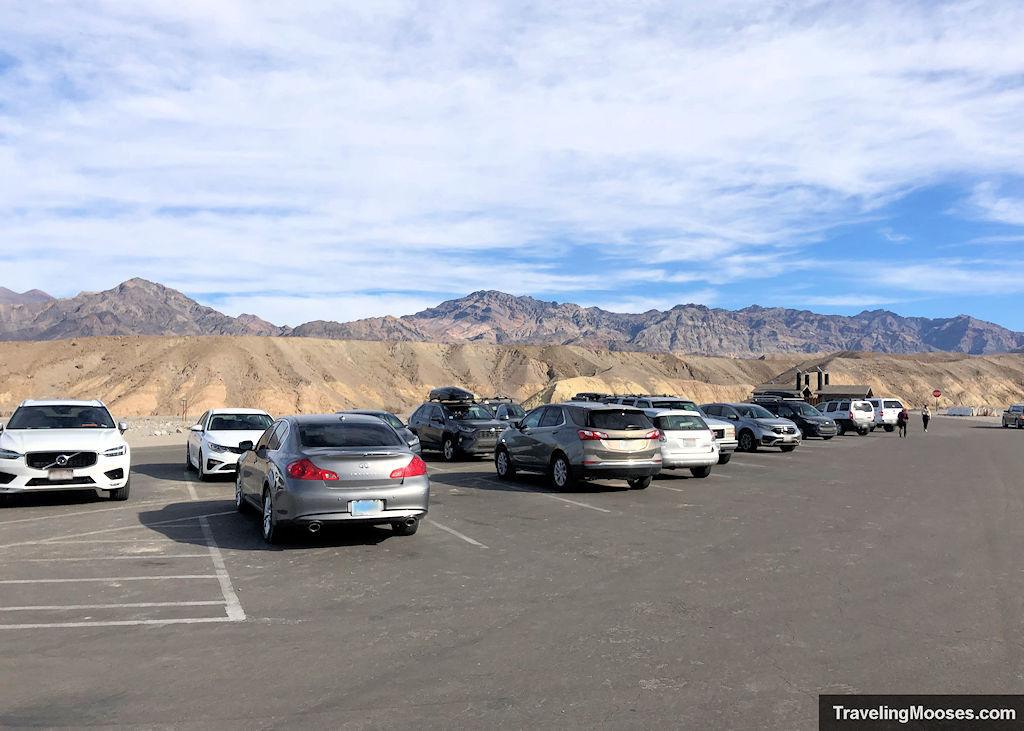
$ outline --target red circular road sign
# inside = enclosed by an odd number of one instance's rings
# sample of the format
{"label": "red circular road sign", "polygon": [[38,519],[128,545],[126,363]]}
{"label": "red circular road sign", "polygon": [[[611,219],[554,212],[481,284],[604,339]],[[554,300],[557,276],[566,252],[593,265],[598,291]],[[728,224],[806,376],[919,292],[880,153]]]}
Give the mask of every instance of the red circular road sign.
{"label": "red circular road sign", "polygon": [[934,398],[939,398],[941,395],[941,391],[937,389],[933,390],[932,394]]}

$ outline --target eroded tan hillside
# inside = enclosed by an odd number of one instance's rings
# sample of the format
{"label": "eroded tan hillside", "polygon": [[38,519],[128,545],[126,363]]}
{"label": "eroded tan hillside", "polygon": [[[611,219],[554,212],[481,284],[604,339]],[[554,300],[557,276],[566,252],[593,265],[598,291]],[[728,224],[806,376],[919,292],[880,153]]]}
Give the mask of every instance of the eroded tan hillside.
{"label": "eroded tan hillside", "polygon": [[464,386],[481,395],[510,395],[531,404],[565,398],[579,391],[677,393],[700,401],[745,399],[752,387],[798,365],[827,363],[834,383],[869,383],[877,392],[895,395],[916,403],[936,386],[952,396],[952,403],[982,405],[1024,400],[1024,355],[971,356],[944,354],[909,356],[845,353],[810,361],[795,356],[769,356],[765,361],[600,351],[570,346],[511,346],[322,340],[318,339],[220,336],[198,337],[125,336],[42,342],[0,342],[0,410],[8,414],[21,399],[60,396],[104,399],[120,417],[180,413],[182,396],[188,399],[188,413],[194,417],[207,408],[231,405],[261,407],[275,414],[325,412],[357,406],[385,408],[407,414],[434,386],[454,384]]}

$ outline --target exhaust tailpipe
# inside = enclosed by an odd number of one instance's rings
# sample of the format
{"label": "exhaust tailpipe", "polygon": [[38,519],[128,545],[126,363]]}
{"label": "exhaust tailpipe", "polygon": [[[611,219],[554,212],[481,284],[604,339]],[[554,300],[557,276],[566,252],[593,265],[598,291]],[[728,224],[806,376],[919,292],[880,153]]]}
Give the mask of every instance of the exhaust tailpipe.
{"label": "exhaust tailpipe", "polygon": [[403,522],[406,527],[412,527],[416,525],[419,519],[416,518],[406,518]]}
{"label": "exhaust tailpipe", "polygon": [[308,524],[308,529],[311,534],[316,534],[321,531],[322,525],[319,521],[313,521]]}

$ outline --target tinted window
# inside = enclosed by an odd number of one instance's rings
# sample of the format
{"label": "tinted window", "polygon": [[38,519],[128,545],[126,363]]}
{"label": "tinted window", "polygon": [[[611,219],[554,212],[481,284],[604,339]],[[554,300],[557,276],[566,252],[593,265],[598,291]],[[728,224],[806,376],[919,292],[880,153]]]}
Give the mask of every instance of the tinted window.
{"label": "tinted window", "polygon": [[643,429],[653,427],[653,423],[642,411],[622,409],[620,410],[599,410],[591,411],[588,416],[588,426],[598,429],[621,430]]}
{"label": "tinted window", "polygon": [[550,427],[557,426],[564,423],[561,409],[557,407],[549,407],[545,409],[540,421],[539,427]]}
{"label": "tinted window", "polygon": [[263,414],[215,414],[210,421],[209,430],[220,431],[242,430],[255,431],[263,431],[272,423],[272,419],[267,415]]}
{"label": "tinted window", "polygon": [[257,450],[267,447],[272,434],[276,429],[276,425],[268,429],[263,433],[255,446]]}
{"label": "tinted window", "polygon": [[892,400],[885,400],[884,403],[884,408],[893,408],[902,410],[903,406],[900,401]]}
{"label": "tinted window", "polygon": [[310,448],[341,447],[403,446],[405,445],[392,428],[384,424],[317,423],[300,423],[298,427],[299,441],[302,446]]}
{"label": "tinted window", "polygon": [[752,404],[743,404],[733,407],[743,418],[771,418],[775,415],[772,414],[766,409],[758,405]]}
{"label": "tinted window", "polygon": [[532,428],[538,426],[544,408],[538,408],[531,411],[522,419],[521,424],[522,427],[527,427]]}
{"label": "tinted window", "polygon": [[287,426],[285,422],[279,422],[271,432],[267,444],[267,448],[271,450],[276,450],[280,448]]}
{"label": "tinted window", "polygon": [[802,403],[785,404],[795,414],[806,416],[820,416],[820,412],[815,408],[806,403]]}
{"label": "tinted window", "polygon": [[837,406],[837,410],[848,411],[850,408],[850,402],[839,402]]}
{"label": "tinted window", "polygon": [[655,400],[651,402],[653,408],[667,408],[677,410],[684,410],[697,412],[698,410],[697,406],[692,402],[685,400]]}
{"label": "tinted window", "polygon": [[47,406],[26,406],[18,408],[8,422],[7,429],[68,429],[91,428],[116,428],[113,419],[104,407],[81,405],[49,405]]}
{"label": "tinted window", "polygon": [[718,405],[709,404],[701,407],[701,411],[708,415],[713,416],[721,416],[721,409]]}
{"label": "tinted window", "polygon": [[854,403],[854,410],[861,411],[869,412],[873,412],[873,409],[870,404],[861,402],[862,403]]}
{"label": "tinted window", "polygon": [[[391,426],[396,429],[403,428],[404,426],[400,419],[388,412],[362,412],[356,411],[351,413],[360,413],[376,417],[380,419]],[[415,413],[413,417],[415,419]]]}
{"label": "tinted window", "polygon": [[524,409],[520,406],[516,404],[509,404],[504,407],[506,411],[510,418],[514,420],[522,418],[526,413]]}
{"label": "tinted window", "polygon": [[492,412],[482,405],[476,404],[454,404],[445,407],[448,412],[449,419],[472,420],[489,420],[494,418]]}
{"label": "tinted window", "polygon": [[665,415],[656,417],[654,421],[655,426],[667,431],[706,430],[707,426],[698,415]]}

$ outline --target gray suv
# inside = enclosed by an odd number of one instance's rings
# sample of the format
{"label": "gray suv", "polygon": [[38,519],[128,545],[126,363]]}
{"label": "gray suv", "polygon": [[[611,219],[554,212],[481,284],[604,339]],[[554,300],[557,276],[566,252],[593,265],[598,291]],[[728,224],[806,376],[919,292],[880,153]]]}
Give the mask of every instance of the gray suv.
{"label": "gray suv", "polygon": [[644,489],[650,485],[652,477],[662,469],[662,459],[659,440],[662,434],[644,412],[635,408],[592,402],[571,402],[541,406],[532,410],[502,433],[495,449],[495,465],[498,476],[503,479],[512,479],[518,470],[547,473],[554,487],[561,490],[570,488],[576,481],[590,479],[625,479],[632,489]]}
{"label": "gray suv", "polygon": [[421,405],[409,418],[408,428],[419,438],[422,450],[439,450],[445,461],[453,461],[462,455],[492,455],[499,435],[506,427],[508,422],[497,420],[488,408],[474,401],[472,394],[462,391],[469,398],[459,395],[460,388],[436,389],[430,393],[432,400]]}
{"label": "gray suv", "polygon": [[800,442],[800,432],[795,423],[787,419],[778,417],[760,405],[748,403],[714,403],[702,405],[700,409],[710,416],[726,419],[735,423],[740,451],[753,452],[760,446],[777,446],[784,452],[790,452],[796,449]]}

